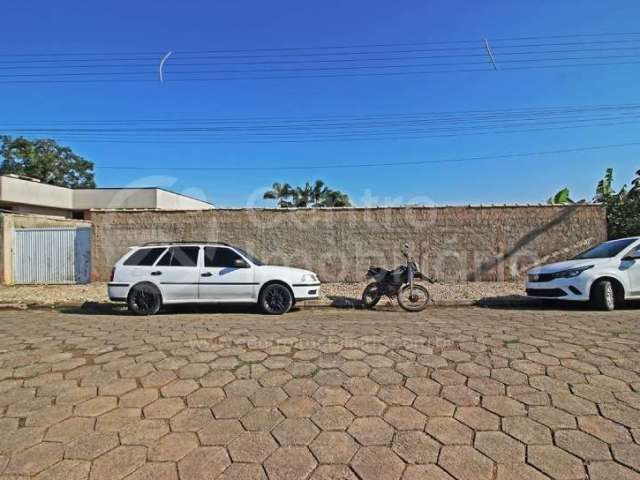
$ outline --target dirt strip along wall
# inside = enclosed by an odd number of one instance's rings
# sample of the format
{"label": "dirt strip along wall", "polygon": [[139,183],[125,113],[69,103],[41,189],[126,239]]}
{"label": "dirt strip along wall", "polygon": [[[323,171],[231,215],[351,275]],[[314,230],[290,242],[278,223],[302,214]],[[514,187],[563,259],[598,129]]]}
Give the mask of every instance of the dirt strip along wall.
{"label": "dirt strip along wall", "polygon": [[242,247],[270,264],[281,264],[311,269],[325,282],[362,280],[369,264],[392,268],[402,263],[401,244],[408,242],[423,271],[443,281],[500,281],[521,280],[527,269],[535,264],[564,259],[606,238],[606,212],[602,206],[585,204],[568,206],[425,207],[318,209],[219,209],[204,211],[92,211],[92,279],[101,281],[108,280],[113,265],[130,246],[155,241],[221,241]]}

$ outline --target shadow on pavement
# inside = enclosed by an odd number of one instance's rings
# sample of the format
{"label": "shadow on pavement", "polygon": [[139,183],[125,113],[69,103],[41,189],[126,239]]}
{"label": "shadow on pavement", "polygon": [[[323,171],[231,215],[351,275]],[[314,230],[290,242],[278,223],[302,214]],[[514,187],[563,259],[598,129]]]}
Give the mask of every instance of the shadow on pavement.
{"label": "shadow on pavement", "polygon": [[[595,311],[589,302],[582,302],[566,301],[550,299],[537,299],[516,295],[511,296],[485,297],[479,300],[478,305],[485,308],[500,309],[527,310],[553,310],[576,311]],[[621,305],[616,306],[616,309],[627,310],[640,308],[640,301],[628,301]]]}
{"label": "shadow on pavement", "polygon": [[[235,313],[254,314],[264,316],[255,305],[239,304],[187,304],[183,305],[168,305],[164,307],[154,316],[158,316],[180,314],[187,314],[218,313],[222,314]],[[129,315],[133,316],[124,305],[104,302],[86,302],[82,306],[76,307],[67,307],[59,308],[58,311],[65,314],[102,315],[108,316],[123,315]],[[295,307],[290,311],[295,311],[299,309]]]}

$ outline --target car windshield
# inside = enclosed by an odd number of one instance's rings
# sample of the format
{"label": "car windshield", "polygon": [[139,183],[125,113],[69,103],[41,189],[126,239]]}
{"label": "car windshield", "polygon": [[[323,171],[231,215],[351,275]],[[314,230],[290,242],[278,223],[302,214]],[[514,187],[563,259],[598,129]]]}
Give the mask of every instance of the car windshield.
{"label": "car windshield", "polygon": [[627,247],[633,243],[636,239],[621,239],[602,243],[574,257],[574,259],[588,259],[611,258],[617,255]]}
{"label": "car windshield", "polygon": [[263,262],[253,255],[247,252],[247,251],[240,248],[236,247],[237,252],[238,251],[252,262],[255,266],[260,266],[264,265]]}

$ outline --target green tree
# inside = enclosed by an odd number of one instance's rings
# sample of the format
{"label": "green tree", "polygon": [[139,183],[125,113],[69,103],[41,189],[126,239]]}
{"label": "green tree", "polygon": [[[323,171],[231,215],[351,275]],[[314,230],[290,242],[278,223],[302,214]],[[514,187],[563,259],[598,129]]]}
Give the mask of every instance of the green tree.
{"label": "green tree", "polygon": [[40,180],[45,183],[72,188],[95,188],[94,171],[94,163],[76,154],[68,147],[58,145],[53,139],[43,139],[29,140],[22,137],[14,138],[7,136],[1,136],[0,155],[2,162],[0,169],[1,174],[15,174],[29,176]]}
{"label": "green tree", "polygon": [[293,188],[287,183],[280,184],[282,183],[275,182],[272,186],[272,190],[265,192],[263,196],[264,199],[272,199],[277,200],[277,203],[280,208],[288,208],[294,206],[290,199],[293,194]]}
{"label": "green tree", "polygon": [[554,195],[554,196],[548,199],[547,202],[549,204],[569,204],[574,203],[570,196],[570,192],[569,188],[565,187]]}
{"label": "green tree", "polygon": [[[614,187],[614,173],[612,168],[607,168],[604,176],[597,184],[594,201],[604,204],[606,208],[609,239],[614,239],[635,236],[640,236],[640,170],[638,170],[629,190],[624,186],[617,192]],[[558,204],[574,203],[570,198],[569,189],[565,188],[549,199],[547,203]],[[581,200],[577,203],[586,202]]]}
{"label": "green tree", "polygon": [[296,207],[300,208],[313,207],[317,208],[328,207],[346,207],[351,206],[349,196],[343,192],[329,188],[323,180],[316,180],[312,185],[308,181],[302,186],[293,187],[287,183],[274,183],[271,190],[267,191],[263,196],[264,199],[272,199],[277,200],[278,206],[282,208]]}
{"label": "green tree", "polygon": [[636,199],[640,198],[640,170],[638,170],[635,177],[632,181],[631,183],[631,187],[627,195],[630,198]]}

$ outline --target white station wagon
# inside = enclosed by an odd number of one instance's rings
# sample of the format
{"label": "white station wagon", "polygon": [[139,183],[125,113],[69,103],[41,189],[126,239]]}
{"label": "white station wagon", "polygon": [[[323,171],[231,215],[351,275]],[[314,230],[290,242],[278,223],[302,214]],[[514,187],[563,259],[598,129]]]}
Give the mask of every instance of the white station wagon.
{"label": "white station wagon", "polygon": [[297,301],[319,298],[320,282],[313,272],[297,268],[266,265],[244,250],[224,243],[192,242],[168,242],[132,247],[114,266],[108,286],[108,296],[113,301],[126,302],[130,311],[139,315],[149,315],[157,313],[163,304],[200,303],[257,303],[263,312],[269,314],[285,314]]}

